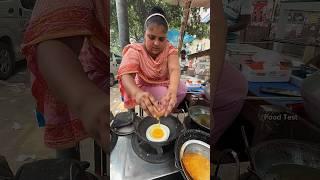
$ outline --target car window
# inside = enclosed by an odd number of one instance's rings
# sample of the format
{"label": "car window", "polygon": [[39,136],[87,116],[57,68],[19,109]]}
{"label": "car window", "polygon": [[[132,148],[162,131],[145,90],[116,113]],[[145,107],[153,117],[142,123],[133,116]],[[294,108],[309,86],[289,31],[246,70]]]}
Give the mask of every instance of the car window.
{"label": "car window", "polygon": [[24,8],[32,10],[30,9],[34,9],[33,8],[35,4],[36,0],[20,0],[21,3]]}

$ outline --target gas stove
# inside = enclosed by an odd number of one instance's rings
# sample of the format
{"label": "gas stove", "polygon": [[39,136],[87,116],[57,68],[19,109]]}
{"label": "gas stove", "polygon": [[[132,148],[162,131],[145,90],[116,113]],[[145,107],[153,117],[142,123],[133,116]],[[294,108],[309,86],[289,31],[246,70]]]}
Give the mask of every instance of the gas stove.
{"label": "gas stove", "polygon": [[[110,179],[121,180],[151,180],[166,176],[170,174],[178,173],[176,172],[180,171],[175,167],[174,157],[165,153],[161,155],[154,153],[146,153],[150,147],[146,148],[142,146],[134,143],[139,141],[134,135],[123,136],[119,136],[117,143],[110,155]],[[166,159],[164,162],[162,158]]]}
{"label": "gas stove", "polygon": [[148,162],[156,164],[162,163],[171,160],[169,159],[174,159],[174,144],[169,145],[160,147],[154,146],[151,145],[147,143],[140,139],[139,138],[137,135],[133,135],[131,139],[131,144],[134,152],[142,159]]}

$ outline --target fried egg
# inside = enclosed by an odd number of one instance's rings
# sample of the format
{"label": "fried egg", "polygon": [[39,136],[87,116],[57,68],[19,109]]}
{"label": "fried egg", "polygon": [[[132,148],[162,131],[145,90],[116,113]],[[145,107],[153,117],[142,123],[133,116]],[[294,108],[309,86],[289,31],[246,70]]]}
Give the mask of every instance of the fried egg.
{"label": "fried egg", "polygon": [[170,131],[168,127],[162,124],[157,124],[159,123],[155,124],[154,124],[149,127],[146,132],[146,136],[149,141],[156,142],[161,142],[166,141],[169,137]]}

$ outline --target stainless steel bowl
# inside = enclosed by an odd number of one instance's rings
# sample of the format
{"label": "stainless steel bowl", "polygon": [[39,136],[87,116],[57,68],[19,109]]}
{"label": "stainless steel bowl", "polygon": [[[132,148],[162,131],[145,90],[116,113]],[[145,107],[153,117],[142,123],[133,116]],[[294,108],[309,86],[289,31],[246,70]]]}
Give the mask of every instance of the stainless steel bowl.
{"label": "stainless steel bowl", "polygon": [[202,141],[196,140],[187,140],[182,146],[180,150],[180,163],[182,167],[182,169],[188,180],[192,180],[188,173],[184,167],[183,162],[182,164],[182,159],[185,153],[196,153],[202,155],[208,159],[210,162],[210,145]]}

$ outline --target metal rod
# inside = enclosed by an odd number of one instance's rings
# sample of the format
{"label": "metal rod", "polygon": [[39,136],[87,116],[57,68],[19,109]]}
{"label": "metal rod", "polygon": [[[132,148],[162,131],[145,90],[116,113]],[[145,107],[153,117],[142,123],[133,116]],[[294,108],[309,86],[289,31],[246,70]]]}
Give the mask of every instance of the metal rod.
{"label": "metal rod", "polygon": [[252,96],[248,96],[244,99],[247,100],[286,100],[299,101],[304,99],[301,97],[283,97],[285,96],[278,97],[272,96],[274,97],[269,97],[265,96],[265,97]]}
{"label": "metal rod", "polygon": [[241,130],[243,141],[244,139],[245,146],[245,150],[247,154],[250,164],[250,168],[247,169],[252,173],[260,180],[261,180],[260,176],[256,173],[256,169],[255,164],[252,157],[251,152],[248,141],[246,133],[244,126],[241,126]]}
{"label": "metal rod", "polygon": [[241,126],[241,130],[243,141],[244,139],[245,147],[246,151],[249,159],[251,168],[255,171],[256,170],[255,168],[251,154],[249,145],[246,133],[244,127],[245,126]]}

